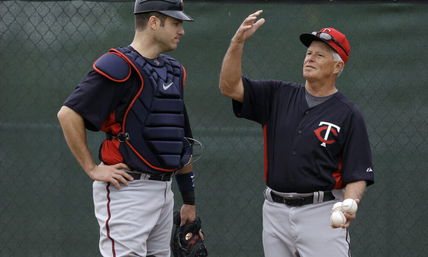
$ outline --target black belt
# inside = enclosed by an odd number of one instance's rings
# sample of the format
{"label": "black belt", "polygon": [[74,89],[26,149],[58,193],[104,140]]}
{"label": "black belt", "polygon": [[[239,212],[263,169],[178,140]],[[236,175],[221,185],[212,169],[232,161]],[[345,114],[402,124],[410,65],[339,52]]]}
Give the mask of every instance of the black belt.
{"label": "black belt", "polygon": [[153,173],[137,172],[139,173],[133,172],[126,172],[130,175],[136,180],[144,179],[148,180],[163,181],[170,181],[173,174],[172,172],[170,173],[165,173],[167,172],[161,173]]}
{"label": "black belt", "polygon": [[[299,196],[287,197],[281,196],[271,191],[272,200],[278,203],[282,203],[291,206],[301,206],[314,203],[314,197],[313,192],[312,195],[306,196]],[[323,197],[322,202],[330,201],[335,199],[334,195],[329,191],[325,191]],[[321,202],[319,201],[315,201],[316,202]]]}

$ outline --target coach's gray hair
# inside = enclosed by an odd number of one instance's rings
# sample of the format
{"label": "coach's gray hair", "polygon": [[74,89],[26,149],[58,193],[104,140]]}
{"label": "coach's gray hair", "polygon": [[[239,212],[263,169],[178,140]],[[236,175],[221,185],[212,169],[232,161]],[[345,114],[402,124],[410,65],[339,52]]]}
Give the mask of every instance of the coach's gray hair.
{"label": "coach's gray hair", "polygon": [[[342,59],[338,53],[333,50],[331,50],[332,52],[334,61],[338,62],[342,62],[344,63],[343,59]],[[337,76],[338,77],[340,76],[343,71],[344,67],[344,65],[341,71],[340,70]]]}

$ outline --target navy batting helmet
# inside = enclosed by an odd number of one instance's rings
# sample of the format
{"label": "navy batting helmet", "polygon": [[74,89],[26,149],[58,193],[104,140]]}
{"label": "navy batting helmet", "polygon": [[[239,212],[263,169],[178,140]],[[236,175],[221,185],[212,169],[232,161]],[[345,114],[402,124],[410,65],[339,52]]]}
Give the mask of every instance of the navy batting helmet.
{"label": "navy batting helmet", "polygon": [[193,19],[189,16],[183,12],[183,0],[135,0],[134,14],[153,12],[158,12],[163,14],[180,20],[187,21],[193,21]]}

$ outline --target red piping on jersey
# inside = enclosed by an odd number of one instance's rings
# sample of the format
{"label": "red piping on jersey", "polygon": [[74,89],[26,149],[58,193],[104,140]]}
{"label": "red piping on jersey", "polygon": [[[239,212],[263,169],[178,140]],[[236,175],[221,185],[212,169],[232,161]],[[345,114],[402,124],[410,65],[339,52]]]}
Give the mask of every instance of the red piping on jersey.
{"label": "red piping on jersey", "polygon": [[267,136],[267,125],[264,125],[263,128],[264,146],[264,178],[265,182],[267,182],[268,164],[268,153]]}
{"label": "red piping on jersey", "polygon": [[342,158],[340,158],[338,162],[338,168],[332,175],[335,181],[336,181],[334,189],[342,189],[343,187],[343,182],[342,171],[343,173],[342,166]]}
{"label": "red piping on jersey", "polygon": [[[95,63],[102,57],[101,55],[93,64],[93,69],[104,76],[115,82],[120,82],[118,83],[124,82],[128,80],[131,74],[130,64],[128,63],[127,63],[129,68],[129,72],[125,79],[118,80],[120,79],[115,79],[102,71],[96,67]],[[120,56],[119,54],[115,52],[111,52],[111,54],[114,54]]]}
{"label": "red piping on jersey", "polygon": [[[126,129],[126,122],[127,116],[131,108],[134,104],[141,94],[144,88],[144,80],[140,72],[133,62],[125,55],[117,50],[115,49],[110,49],[110,51],[112,51],[116,53],[127,61],[134,69],[138,75],[141,81],[141,86],[139,90],[129,105],[123,117],[122,126],[122,132],[125,133]],[[129,141],[126,141],[126,143],[137,156],[147,165],[153,169],[165,172],[173,172],[176,170],[174,169],[168,169],[157,167],[148,162],[132,145]]]}
{"label": "red piping on jersey", "polygon": [[109,222],[111,218],[110,201],[111,203],[110,196],[110,191],[109,189],[110,183],[107,183],[106,189],[107,193],[107,209],[108,217],[106,221],[107,238],[111,240],[112,247],[112,251],[113,257],[116,257],[115,244],[114,240],[111,238],[110,233],[110,231]]}
{"label": "red piping on jersey", "polygon": [[183,90],[184,88],[185,82],[187,75],[186,70],[182,65],[183,75],[182,84]]}

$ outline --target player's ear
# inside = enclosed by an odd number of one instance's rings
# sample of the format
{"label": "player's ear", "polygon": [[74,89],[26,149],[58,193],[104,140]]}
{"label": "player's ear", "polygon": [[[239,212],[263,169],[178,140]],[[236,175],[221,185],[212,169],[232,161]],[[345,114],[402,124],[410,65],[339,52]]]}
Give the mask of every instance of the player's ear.
{"label": "player's ear", "polygon": [[156,31],[158,27],[160,23],[160,22],[159,18],[153,15],[151,16],[150,17],[147,22],[148,28],[149,26],[152,30]]}
{"label": "player's ear", "polygon": [[344,62],[342,61],[336,61],[334,65],[334,74],[338,74],[343,70],[344,66]]}

